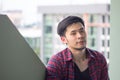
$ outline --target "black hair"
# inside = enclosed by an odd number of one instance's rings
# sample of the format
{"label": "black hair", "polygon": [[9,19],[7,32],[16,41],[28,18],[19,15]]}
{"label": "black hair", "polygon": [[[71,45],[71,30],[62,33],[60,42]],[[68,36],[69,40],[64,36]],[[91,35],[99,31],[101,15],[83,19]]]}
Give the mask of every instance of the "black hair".
{"label": "black hair", "polygon": [[66,30],[67,27],[72,24],[75,23],[79,22],[85,27],[83,19],[77,16],[69,16],[65,18],[58,24],[57,31],[58,35],[60,36],[64,36],[64,34]]}

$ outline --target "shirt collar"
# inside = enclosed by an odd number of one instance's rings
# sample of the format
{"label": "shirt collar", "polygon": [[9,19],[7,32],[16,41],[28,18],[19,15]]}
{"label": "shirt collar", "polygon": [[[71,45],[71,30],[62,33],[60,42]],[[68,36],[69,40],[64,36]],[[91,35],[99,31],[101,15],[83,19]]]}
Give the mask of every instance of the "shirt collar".
{"label": "shirt collar", "polygon": [[[67,48],[66,47],[65,56],[65,61],[71,61],[73,58],[71,51]],[[90,59],[94,59],[95,57],[92,53],[90,49],[88,48],[86,48],[86,53],[88,58]]]}
{"label": "shirt collar", "polygon": [[65,61],[71,61],[73,58],[71,51],[67,48],[66,47],[65,57]]}
{"label": "shirt collar", "polygon": [[86,48],[86,53],[88,58],[91,59],[95,59],[95,56],[92,54],[94,53],[91,49],[87,48]]}

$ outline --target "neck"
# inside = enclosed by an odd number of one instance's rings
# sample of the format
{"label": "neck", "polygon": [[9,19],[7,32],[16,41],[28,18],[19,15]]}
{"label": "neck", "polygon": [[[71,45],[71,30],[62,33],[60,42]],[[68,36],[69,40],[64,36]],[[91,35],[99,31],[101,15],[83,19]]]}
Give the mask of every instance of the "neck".
{"label": "neck", "polygon": [[85,49],[79,50],[71,50],[73,57],[74,60],[77,61],[82,61],[86,59],[86,47]]}

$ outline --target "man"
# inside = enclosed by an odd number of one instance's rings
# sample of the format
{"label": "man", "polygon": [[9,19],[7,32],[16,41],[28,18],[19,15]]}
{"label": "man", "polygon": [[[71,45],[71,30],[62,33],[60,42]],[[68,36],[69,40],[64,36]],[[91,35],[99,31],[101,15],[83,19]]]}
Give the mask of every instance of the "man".
{"label": "man", "polygon": [[109,80],[108,77],[108,70],[106,61],[103,55],[97,51],[90,49],[86,47],[86,35],[84,22],[80,17],[74,16],[69,16],[67,17],[61,21],[58,25],[57,31],[60,37],[62,42],[67,45],[67,48],[63,50],[52,56],[47,65],[47,80]]}

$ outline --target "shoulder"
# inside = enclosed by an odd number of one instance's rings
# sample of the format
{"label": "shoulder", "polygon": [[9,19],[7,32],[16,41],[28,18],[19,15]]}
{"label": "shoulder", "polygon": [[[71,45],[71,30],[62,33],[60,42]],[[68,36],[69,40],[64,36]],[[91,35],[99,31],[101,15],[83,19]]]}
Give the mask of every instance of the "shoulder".
{"label": "shoulder", "polygon": [[[60,71],[63,69],[64,63],[65,65],[64,59],[64,55],[63,55],[65,52],[65,50],[63,50],[59,52],[56,54],[52,55],[52,56],[49,60],[46,67],[48,71],[51,70],[49,71],[54,71],[55,70],[59,72]],[[59,71],[58,71],[58,70],[59,70]]]}
{"label": "shoulder", "polygon": [[87,50],[90,56],[94,58],[96,60],[100,61],[105,62],[106,60],[103,54],[100,52],[99,51],[87,48]]}
{"label": "shoulder", "polygon": [[[107,61],[103,54],[98,51],[90,49],[88,49],[90,55],[91,55],[90,59],[91,57],[90,62],[90,64],[93,65],[93,63],[95,67],[96,66],[102,68],[106,68],[107,70]],[[98,65],[99,65],[100,66],[98,66]]]}
{"label": "shoulder", "polygon": [[96,56],[102,56],[104,55],[100,52],[99,51],[87,48],[87,51],[90,55],[98,57]]}
{"label": "shoulder", "polygon": [[51,57],[48,62],[48,64],[54,63],[57,64],[63,64],[65,55],[64,54],[66,53],[67,49],[65,49],[61,51],[51,56]]}

